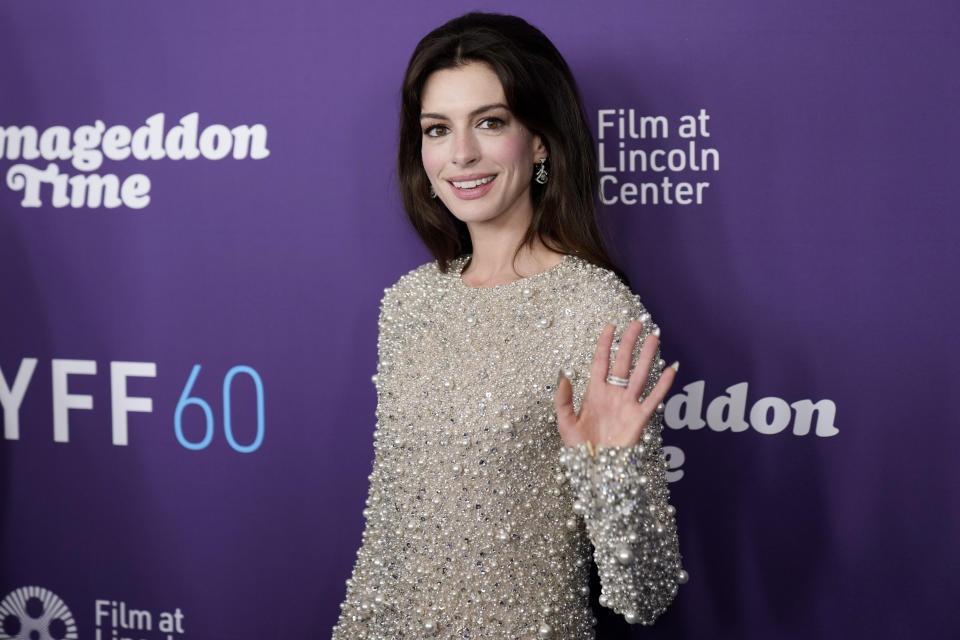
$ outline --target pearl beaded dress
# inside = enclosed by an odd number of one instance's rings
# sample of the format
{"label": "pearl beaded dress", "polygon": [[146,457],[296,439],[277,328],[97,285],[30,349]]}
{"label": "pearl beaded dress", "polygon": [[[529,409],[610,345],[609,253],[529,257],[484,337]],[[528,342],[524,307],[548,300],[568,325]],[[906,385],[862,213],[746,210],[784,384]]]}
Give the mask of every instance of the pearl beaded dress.
{"label": "pearl beaded dress", "polygon": [[[506,284],[483,288],[469,287],[459,278],[469,256],[458,257],[444,274],[434,261],[413,270],[384,292],[379,323],[375,451],[362,540],[333,640],[388,640],[429,638],[593,639],[596,621],[589,603],[588,581],[592,546],[601,581],[600,602],[633,622],[649,624],[668,606],[687,577],[681,566],[673,507],[669,505],[661,443],[662,413],[655,414],[637,446],[597,448],[593,456],[583,447],[564,447],[557,429],[553,398],[560,370],[570,379],[578,412],[600,331],[607,321],[617,325],[617,339],[632,319],[645,322],[633,355],[635,363],[643,336],[660,332],[636,296],[611,272],[569,255],[549,270]],[[656,356],[644,393],[648,393],[665,366]]]}

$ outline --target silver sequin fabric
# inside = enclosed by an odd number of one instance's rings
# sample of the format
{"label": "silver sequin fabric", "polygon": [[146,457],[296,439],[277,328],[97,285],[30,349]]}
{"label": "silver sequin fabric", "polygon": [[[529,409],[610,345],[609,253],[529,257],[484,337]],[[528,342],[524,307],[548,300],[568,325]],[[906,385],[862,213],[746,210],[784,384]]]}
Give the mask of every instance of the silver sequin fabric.
{"label": "silver sequin fabric", "polygon": [[[596,620],[590,607],[588,581],[591,558],[596,561],[601,579],[600,603],[625,616],[628,621],[649,624],[670,604],[684,580],[673,507],[669,505],[662,450],[660,412],[646,425],[643,440],[633,447],[565,447],[558,433],[553,399],[560,371],[572,381],[575,409],[579,410],[599,334],[607,321],[617,325],[617,339],[631,319],[645,322],[633,354],[635,362],[644,335],[660,331],[637,297],[611,272],[569,254],[551,269],[507,284],[474,289],[459,278],[469,256],[458,257],[444,274],[434,262],[417,267],[384,292],[379,319],[375,448],[362,542],[333,634],[333,640],[595,638]],[[644,394],[651,389],[665,364],[657,355]]]}

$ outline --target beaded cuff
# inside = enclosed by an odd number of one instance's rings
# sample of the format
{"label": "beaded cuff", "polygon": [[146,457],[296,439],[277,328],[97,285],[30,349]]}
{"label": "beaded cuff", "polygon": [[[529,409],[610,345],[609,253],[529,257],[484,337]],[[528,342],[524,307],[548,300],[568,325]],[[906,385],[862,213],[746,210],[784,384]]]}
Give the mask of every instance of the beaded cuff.
{"label": "beaded cuff", "polygon": [[600,604],[624,616],[628,623],[652,624],[674,599],[679,585],[687,581],[688,575],[681,567],[674,508],[668,504],[669,492],[666,483],[664,462],[661,456],[660,438],[655,428],[648,428],[641,443],[629,447],[597,446],[593,456],[585,445],[562,448],[560,458],[575,501],[572,509],[584,517],[587,532],[593,545],[601,583]]}

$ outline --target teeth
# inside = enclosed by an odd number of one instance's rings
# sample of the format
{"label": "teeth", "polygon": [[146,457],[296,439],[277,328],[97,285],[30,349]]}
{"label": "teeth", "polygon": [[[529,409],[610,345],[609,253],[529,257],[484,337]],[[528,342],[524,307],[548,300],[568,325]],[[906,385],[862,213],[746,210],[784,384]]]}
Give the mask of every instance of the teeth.
{"label": "teeth", "polygon": [[460,182],[451,182],[454,186],[460,189],[471,189],[475,187],[489,182],[494,179],[495,176],[490,176],[477,180],[468,181]]}

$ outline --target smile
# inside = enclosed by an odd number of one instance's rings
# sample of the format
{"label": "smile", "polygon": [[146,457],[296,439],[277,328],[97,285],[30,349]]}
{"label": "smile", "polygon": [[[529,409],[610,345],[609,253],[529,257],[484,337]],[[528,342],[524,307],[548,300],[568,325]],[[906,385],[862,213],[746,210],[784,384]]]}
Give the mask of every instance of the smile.
{"label": "smile", "polygon": [[493,180],[496,176],[489,176],[477,180],[473,180],[458,182],[450,181],[454,186],[459,189],[472,189],[484,184],[486,184]]}

